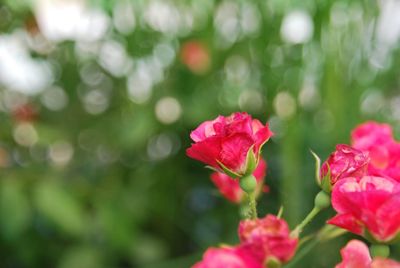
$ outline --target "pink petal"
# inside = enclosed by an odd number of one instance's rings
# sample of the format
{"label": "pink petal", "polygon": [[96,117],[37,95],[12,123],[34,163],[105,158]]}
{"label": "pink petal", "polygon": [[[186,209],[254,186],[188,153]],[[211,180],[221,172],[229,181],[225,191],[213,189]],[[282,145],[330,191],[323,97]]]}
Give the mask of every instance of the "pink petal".
{"label": "pink petal", "polygon": [[256,261],[252,254],[245,249],[240,247],[227,247],[223,248],[209,248],[205,253],[202,261],[191,267],[193,268],[262,268],[262,265]]}
{"label": "pink petal", "polygon": [[199,125],[195,130],[191,132],[190,136],[191,138],[194,142],[198,142],[202,141],[207,138],[215,135],[218,134],[214,128],[215,123],[221,123],[225,121],[225,119],[223,116],[219,116],[215,119],[210,121],[206,121]]}
{"label": "pink petal", "polygon": [[255,135],[254,138],[255,144],[254,151],[257,155],[266,141],[267,142],[273,135],[272,131],[269,128],[268,124],[266,124],[265,127],[260,128],[254,135]]}
{"label": "pink petal", "polygon": [[371,263],[371,258],[370,256],[368,247],[362,242],[358,240],[351,240],[342,250],[341,248],[341,253],[343,261],[334,268],[369,268]]}
{"label": "pink petal", "polygon": [[219,190],[220,192],[225,198],[234,203],[239,203],[241,200],[244,194],[243,190],[240,188],[238,179],[233,179],[226,175],[226,174],[218,172],[215,172],[211,174],[211,179],[216,186]]}
{"label": "pink petal", "polygon": [[400,197],[398,193],[396,193],[386,202],[380,207],[377,213],[376,218],[377,223],[380,228],[378,234],[373,234],[377,236],[378,240],[388,241],[394,238],[400,231]]}
{"label": "pink petal", "polygon": [[258,165],[253,173],[257,181],[262,181],[266,175],[267,168],[267,164],[265,160],[261,158],[260,157]]}
{"label": "pink petal", "polygon": [[384,259],[379,257],[375,259],[374,259],[371,265],[371,268],[400,268],[400,263],[396,261],[389,259]]}
{"label": "pink petal", "polygon": [[243,133],[247,134],[250,136],[254,135],[253,134],[252,127],[251,122],[252,124],[252,120],[251,118],[248,114],[244,113],[235,113],[230,117],[232,121],[228,124],[225,127],[225,135],[229,135],[237,133]]}
{"label": "pink petal", "polygon": [[208,138],[203,141],[192,144],[191,147],[186,150],[186,154],[190,157],[194,159],[198,160],[206,164],[216,168],[220,168],[216,160],[219,159],[219,155],[221,150],[221,139],[218,137],[210,137],[212,138]]}
{"label": "pink petal", "polygon": [[252,138],[247,134],[241,133],[237,133],[223,139],[221,143],[221,149],[220,154],[218,158],[225,166],[234,171],[238,173],[243,173],[244,166],[246,162],[246,158],[248,151],[253,144]]}
{"label": "pink petal", "polygon": [[337,226],[359,235],[362,235],[363,231],[363,229],[359,222],[353,215],[349,214],[338,214],[332,218],[327,221],[328,224],[336,225]]}

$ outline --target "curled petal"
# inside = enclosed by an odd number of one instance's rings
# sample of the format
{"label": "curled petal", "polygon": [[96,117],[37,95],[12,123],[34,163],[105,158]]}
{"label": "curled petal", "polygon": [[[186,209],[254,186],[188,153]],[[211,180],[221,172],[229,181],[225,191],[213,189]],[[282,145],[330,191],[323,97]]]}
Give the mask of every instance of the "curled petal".
{"label": "curled petal", "polygon": [[369,268],[371,263],[371,258],[370,256],[368,247],[362,242],[358,240],[352,240],[342,249],[341,250],[342,262],[338,264],[335,268]]}
{"label": "curled petal", "polygon": [[219,157],[221,150],[221,139],[218,137],[212,137],[197,143],[192,144],[192,146],[186,150],[187,155],[192,158],[198,160],[211,166],[218,169],[219,167],[217,161]]}
{"label": "curled petal", "polygon": [[328,220],[327,223],[330,224],[335,225],[342,228],[359,235],[362,235],[363,231],[362,225],[361,225],[355,217],[350,214],[339,214]]}

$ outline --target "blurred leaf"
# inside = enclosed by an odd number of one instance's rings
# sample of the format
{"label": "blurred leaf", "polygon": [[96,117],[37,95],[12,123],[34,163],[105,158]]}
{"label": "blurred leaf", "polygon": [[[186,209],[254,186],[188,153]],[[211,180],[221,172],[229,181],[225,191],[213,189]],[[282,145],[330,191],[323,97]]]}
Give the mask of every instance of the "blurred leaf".
{"label": "blurred leaf", "polygon": [[89,268],[99,268],[104,267],[102,264],[102,257],[100,252],[92,248],[83,246],[81,247],[77,247],[73,248],[65,253],[60,260],[58,268],[76,268],[80,267]]}
{"label": "blurred leaf", "polygon": [[156,237],[149,235],[143,235],[140,237],[138,237],[138,242],[134,248],[133,253],[137,262],[143,264],[160,260],[166,257],[168,251],[167,246],[163,241]]}
{"label": "blurred leaf", "polygon": [[20,184],[16,181],[8,180],[4,180],[1,185],[0,196],[0,219],[1,231],[4,237],[10,239],[14,238],[19,235],[29,226],[31,218],[31,213],[28,201],[26,195],[24,194]]}
{"label": "blurred leaf", "polygon": [[84,215],[81,205],[77,200],[60,185],[50,181],[46,181],[37,185],[35,191],[35,204],[40,213],[64,231],[70,234],[75,235],[83,234],[81,233],[86,229]]}

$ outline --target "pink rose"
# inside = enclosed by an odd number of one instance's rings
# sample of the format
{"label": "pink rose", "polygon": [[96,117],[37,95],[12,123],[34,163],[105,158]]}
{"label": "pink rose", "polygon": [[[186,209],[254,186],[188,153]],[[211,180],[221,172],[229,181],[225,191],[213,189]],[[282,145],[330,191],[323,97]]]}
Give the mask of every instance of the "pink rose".
{"label": "pink rose", "polygon": [[239,236],[242,246],[247,248],[252,251],[257,258],[264,264],[270,258],[275,258],[284,263],[290,260],[294,256],[299,239],[290,237],[290,231],[286,221],[270,214],[261,219],[247,220],[241,221],[239,225]]}
{"label": "pink rose", "polygon": [[370,121],[357,126],[351,133],[352,145],[356,148],[363,150],[368,150],[372,147],[378,145],[382,145],[389,142],[393,141],[393,137],[392,130],[391,126],[387,124],[380,124],[376,122]]}
{"label": "pink rose", "polygon": [[369,251],[368,247],[362,242],[358,240],[352,240],[341,250],[342,262],[336,265],[335,268],[400,268],[400,263],[393,260],[378,257],[372,260]]}
{"label": "pink rose", "polygon": [[338,226],[356,234],[363,235],[368,238],[382,242],[389,242],[394,239],[400,230],[400,196],[400,184],[394,180],[389,178],[368,176],[364,176],[361,180],[352,177],[339,180],[335,185],[332,192],[332,205],[338,214],[329,220],[328,223]]}
{"label": "pink rose", "polygon": [[320,175],[321,175],[320,179],[323,180],[327,175],[330,171],[330,184],[333,185],[339,180],[343,178],[350,177],[361,177],[366,174],[369,161],[368,155],[361,151],[344,144],[338,144],[336,147],[336,151],[331,154],[327,160],[322,164]]}
{"label": "pink rose", "polygon": [[[223,173],[219,172],[215,172],[211,174],[211,179],[216,186],[224,197],[230,201],[234,203],[240,203],[244,195],[244,191],[240,187],[238,179],[234,179]],[[261,157],[259,163],[257,167],[254,171],[253,174],[257,181],[257,188],[256,193],[260,193],[263,188],[263,183],[266,172],[267,164]]]}
{"label": "pink rose", "polygon": [[257,261],[253,256],[251,252],[239,246],[237,247],[209,248],[203,255],[203,260],[191,267],[193,268],[263,268],[262,264]]}
{"label": "pink rose", "polygon": [[[227,169],[239,177],[253,172],[253,170],[248,170],[249,166],[247,162],[248,153],[252,154],[253,158],[257,164],[259,157],[261,148],[266,141],[273,135],[266,123],[265,127],[260,121],[253,119],[246,113],[241,113],[237,112],[227,117],[219,116],[215,119],[211,121],[207,121],[203,123],[189,135],[194,142],[191,147],[187,149],[187,155],[208,165],[222,171]],[[250,168],[254,169],[256,165]]]}
{"label": "pink rose", "polygon": [[335,268],[369,268],[371,264],[372,260],[370,256],[369,250],[367,246],[362,242],[358,240],[352,240],[343,248],[342,248],[340,252],[342,257],[342,262],[336,265]]}
{"label": "pink rose", "polygon": [[400,144],[394,140],[391,126],[387,124],[380,124],[372,121],[363,124],[355,128],[352,132],[352,145],[353,147],[368,153],[370,158],[370,163],[368,169],[368,173],[372,175],[383,176],[388,176],[400,181]]}

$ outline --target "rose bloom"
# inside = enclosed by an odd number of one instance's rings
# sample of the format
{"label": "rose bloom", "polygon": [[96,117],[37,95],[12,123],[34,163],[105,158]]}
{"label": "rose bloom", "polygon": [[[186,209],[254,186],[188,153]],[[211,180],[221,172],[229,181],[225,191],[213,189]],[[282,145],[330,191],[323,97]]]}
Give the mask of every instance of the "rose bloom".
{"label": "rose bloom", "polygon": [[400,184],[396,181],[389,178],[369,176],[365,176],[360,180],[352,177],[339,180],[333,188],[331,201],[333,207],[336,211],[337,215],[330,219],[328,223],[338,226],[356,234],[362,235],[369,239],[380,242],[390,242],[396,237],[400,230]]}
{"label": "rose bloom", "polygon": [[342,262],[336,265],[335,268],[400,268],[400,263],[393,260],[381,258],[379,257],[372,260],[369,251],[368,247],[362,242],[358,240],[352,240],[347,243],[347,245],[341,250]]}
{"label": "rose bloom", "polygon": [[287,223],[284,220],[270,214],[261,219],[247,220],[241,221],[239,225],[239,236],[242,246],[247,248],[252,251],[259,260],[263,263],[267,262],[269,258],[275,258],[284,263],[290,260],[294,256],[299,239],[290,237],[290,231]]}
{"label": "rose bloom", "polygon": [[336,151],[332,153],[329,157],[323,164],[321,168],[320,177],[321,181],[330,171],[330,184],[333,185],[340,179],[348,177],[361,177],[366,174],[369,161],[368,155],[360,150],[355,149],[350,146],[343,144],[338,144],[336,147]]}
{"label": "rose bloom", "polygon": [[227,117],[219,116],[215,119],[211,121],[207,121],[203,123],[190,134],[191,139],[195,142],[186,151],[188,156],[192,158],[200,161],[210,166],[222,171],[224,167],[240,176],[245,174],[247,167],[246,163],[248,152],[253,153],[257,163],[258,162],[261,148],[264,143],[268,141],[272,134],[267,124],[263,125],[259,120],[253,119],[246,113],[237,112]]}
{"label": "rose bloom", "polygon": [[400,144],[394,140],[391,126],[387,124],[381,124],[371,121],[358,126],[353,130],[351,135],[353,147],[368,153],[370,158],[370,163],[368,169],[368,173],[372,175],[383,176],[387,176],[400,181]]}
{"label": "rose bloom", "polygon": [[237,247],[210,248],[203,254],[203,260],[191,267],[193,268],[263,268],[264,266],[255,259],[251,252],[239,246]]}
{"label": "rose bloom", "polygon": [[[240,187],[238,179],[234,179],[223,173],[219,172],[215,172],[211,174],[211,179],[218,189],[223,196],[230,201],[234,203],[240,203],[245,193]],[[253,174],[256,179],[257,183],[256,194],[259,194],[266,186],[263,185],[264,178],[266,173],[267,165],[265,161],[261,157],[259,163]]]}

